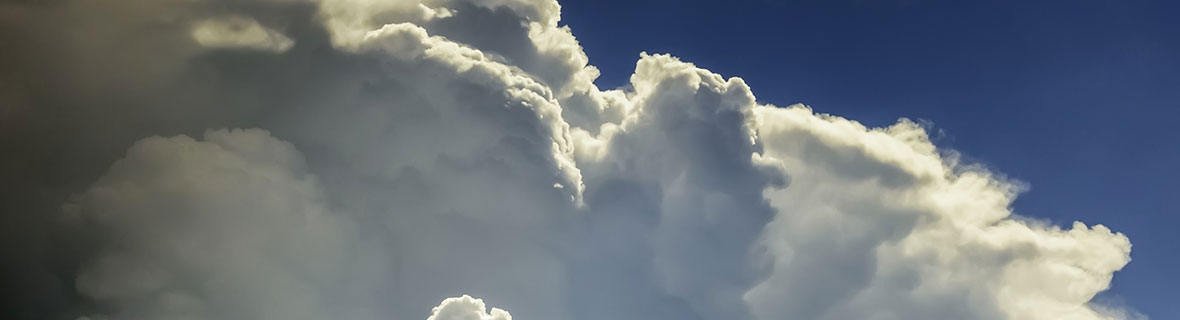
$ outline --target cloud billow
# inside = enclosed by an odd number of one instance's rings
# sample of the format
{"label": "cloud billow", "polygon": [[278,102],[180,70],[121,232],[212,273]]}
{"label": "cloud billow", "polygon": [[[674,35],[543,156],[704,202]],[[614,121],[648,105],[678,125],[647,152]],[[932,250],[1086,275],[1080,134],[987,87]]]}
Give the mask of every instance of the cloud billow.
{"label": "cloud billow", "polygon": [[4,305],[14,319],[512,319],[931,319],[1133,319],[1139,315],[1090,302],[1130,260],[1130,240],[1100,225],[1055,226],[1014,216],[1009,206],[1024,186],[958,160],[952,151],[935,148],[923,127],[904,119],[887,128],[872,128],[799,105],[780,107],[759,103],[741,78],[726,78],[669,55],[643,53],[626,88],[604,90],[593,84],[598,74],[569,28],[560,26],[560,6],[553,0],[220,0],[135,2],[133,0],[0,3],[0,42],[15,43],[0,62],[0,142],[11,152],[1,163],[4,222]]}

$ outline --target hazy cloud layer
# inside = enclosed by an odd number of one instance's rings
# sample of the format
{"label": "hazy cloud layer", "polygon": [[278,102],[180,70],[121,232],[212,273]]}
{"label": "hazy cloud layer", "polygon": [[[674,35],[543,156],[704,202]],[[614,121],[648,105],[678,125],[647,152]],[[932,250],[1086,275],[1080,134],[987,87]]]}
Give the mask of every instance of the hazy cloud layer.
{"label": "hazy cloud layer", "polygon": [[779,107],[759,103],[741,78],[726,78],[667,55],[641,55],[628,87],[606,91],[592,84],[598,74],[568,28],[560,26],[560,6],[552,0],[233,0],[63,0],[0,2],[0,145],[7,151],[0,164],[3,308],[15,319],[369,319],[510,320],[508,312],[486,306],[479,296],[523,319],[730,319],[766,320],[915,319],[1106,320],[1139,318],[1139,314],[1090,302],[1130,260],[1130,240],[1100,225],[1057,226],[1011,215],[1010,205],[1023,186],[958,160],[953,151],[936,149],[921,126],[904,119],[887,128],[871,128],[801,106]]}

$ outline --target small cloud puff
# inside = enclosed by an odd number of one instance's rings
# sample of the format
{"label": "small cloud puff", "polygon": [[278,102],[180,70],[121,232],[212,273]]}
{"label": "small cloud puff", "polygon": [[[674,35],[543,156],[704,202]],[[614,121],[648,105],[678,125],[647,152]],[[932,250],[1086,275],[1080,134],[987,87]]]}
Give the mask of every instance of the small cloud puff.
{"label": "small cloud puff", "polygon": [[445,299],[440,305],[432,309],[432,313],[426,320],[512,320],[511,316],[507,311],[497,308],[493,308],[489,311],[483,300],[474,298],[468,295],[462,295],[464,296]]}
{"label": "small cloud puff", "polygon": [[278,53],[286,52],[294,45],[294,41],[285,35],[262,25],[256,20],[246,16],[233,15],[223,17],[211,18],[198,21],[192,26],[191,36],[199,44],[204,47],[220,49],[240,49],[264,51]]}

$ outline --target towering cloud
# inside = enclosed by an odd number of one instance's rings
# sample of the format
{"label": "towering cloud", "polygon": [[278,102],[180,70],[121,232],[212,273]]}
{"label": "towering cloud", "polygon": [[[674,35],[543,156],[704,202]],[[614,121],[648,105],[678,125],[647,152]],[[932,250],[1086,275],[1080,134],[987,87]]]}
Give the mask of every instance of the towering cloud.
{"label": "towering cloud", "polygon": [[923,127],[905,119],[888,128],[871,128],[800,105],[781,107],[759,103],[741,78],[726,78],[667,55],[642,54],[628,87],[604,91],[593,83],[598,74],[568,28],[560,26],[560,6],[552,0],[199,0],[195,1],[67,0],[0,3],[0,104],[0,143],[7,152],[0,163],[4,309],[15,319],[365,319],[510,320],[508,312],[486,306],[479,296],[523,319],[724,319],[771,320],[910,319],[1109,320],[1133,318],[1133,313],[1091,303],[1129,259],[1130,240],[1100,225],[1058,226],[1012,215],[1010,204],[1023,188],[932,145]]}

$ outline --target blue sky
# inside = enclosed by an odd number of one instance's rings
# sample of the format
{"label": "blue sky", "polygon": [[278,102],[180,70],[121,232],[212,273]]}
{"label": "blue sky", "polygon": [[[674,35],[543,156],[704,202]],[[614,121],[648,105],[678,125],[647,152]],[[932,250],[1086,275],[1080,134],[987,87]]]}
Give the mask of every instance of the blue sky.
{"label": "blue sky", "polygon": [[564,0],[562,22],[571,26],[593,63],[603,71],[598,85],[609,88],[625,83],[641,51],[672,54],[727,76],[740,76],[750,83],[761,102],[782,105],[805,103],[822,112],[844,116],[872,125],[886,125],[901,117],[929,120],[944,133],[936,142],[964,153],[968,158],[1030,184],[1032,188],[1014,204],[1017,213],[1062,223],[1078,220],[1104,224],[1131,237],[1133,261],[1115,277],[1112,294],[1102,299],[1120,299],[1154,319],[1180,319],[1176,293],[1180,233],[1176,232],[1180,153],[1180,133],[1175,132],[1180,114],[1180,3],[1169,1],[966,1],[876,0],[792,1]]}

